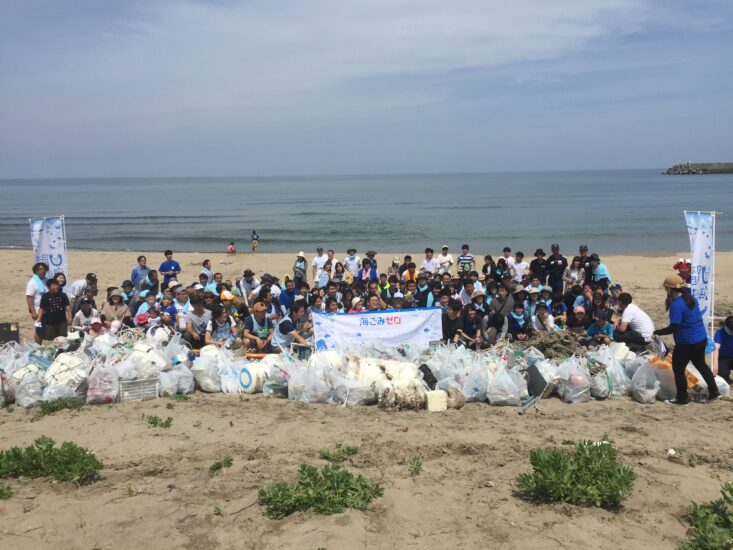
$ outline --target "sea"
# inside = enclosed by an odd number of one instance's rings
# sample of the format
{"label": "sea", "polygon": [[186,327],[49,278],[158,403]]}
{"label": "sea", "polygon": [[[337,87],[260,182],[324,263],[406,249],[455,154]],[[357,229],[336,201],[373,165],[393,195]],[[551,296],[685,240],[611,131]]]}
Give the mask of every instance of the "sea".
{"label": "sea", "polygon": [[28,218],[65,216],[67,247],[75,249],[158,251],[168,248],[178,251],[223,252],[230,241],[234,241],[240,251],[248,251],[252,229],[260,235],[260,252],[313,252],[317,244],[341,252],[350,247],[388,253],[415,251],[448,245],[454,253],[467,243],[475,254],[498,254],[506,245],[531,257],[539,246],[549,254],[550,245],[557,241],[564,253],[572,255],[582,243],[598,254],[681,252],[690,249],[683,210],[717,211],[717,251],[733,250],[733,175],[665,176],[658,170],[596,171],[274,177],[226,177],[53,179],[0,180],[0,247],[30,248]]}

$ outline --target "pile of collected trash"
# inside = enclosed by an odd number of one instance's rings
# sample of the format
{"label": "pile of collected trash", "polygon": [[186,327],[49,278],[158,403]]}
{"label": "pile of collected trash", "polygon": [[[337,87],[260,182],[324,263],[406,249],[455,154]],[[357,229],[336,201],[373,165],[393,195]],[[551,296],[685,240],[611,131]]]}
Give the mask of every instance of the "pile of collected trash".
{"label": "pile of collected trash", "polygon": [[[393,348],[376,344],[338,351],[315,351],[306,360],[287,353],[269,355],[259,360],[250,360],[227,349],[207,345],[195,356],[176,334],[153,335],[131,330],[116,335],[108,334],[82,340],[64,337],[44,346],[11,343],[0,346],[0,405],[14,403],[26,408],[61,397],[78,397],[93,405],[192,392],[263,393],[266,398],[286,398],[305,403],[332,403],[344,406],[377,405],[386,409],[442,410],[461,407],[465,402],[487,402],[492,405],[521,406],[533,398],[556,396],[568,403],[627,396],[643,404],[673,397],[676,389],[670,360],[651,354],[636,355],[623,344],[614,343],[595,351],[557,356],[566,342],[544,346],[547,355],[536,347],[521,348],[510,344],[479,352],[452,345],[439,345],[419,353],[408,346]],[[688,385],[694,399],[707,397],[707,386],[691,364],[687,372]],[[721,393],[727,397],[731,390],[722,378],[715,377]]]}

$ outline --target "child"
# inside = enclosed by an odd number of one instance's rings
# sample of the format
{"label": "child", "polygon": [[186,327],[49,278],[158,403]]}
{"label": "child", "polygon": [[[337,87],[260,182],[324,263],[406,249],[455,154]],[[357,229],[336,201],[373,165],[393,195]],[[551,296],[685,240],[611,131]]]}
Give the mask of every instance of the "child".
{"label": "child", "polygon": [[573,315],[567,318],[567,327],[572,333],[583,336],[590,325],[590,320],[586,313],[584,306],[576,306],[573,311]]}
{"label": "child", "polygon": [[588,328],[586,332],[586,338],[581,342],[589,348],[587,349],[592,349],[602,344],[609,345],[613,338],[613,326],[608,321],[608,313],[605,311],[600,311],[594,314],[593,322]]}
{"label": "child", "polygon": [[552,297],[551,308],[551,312],[556,323],[560,328],[564,328],[567,323],[567,307],[565,303],[561,294],[556,294]]}
{"label": "child", "polygon": [[528,290],[529,297],[525,303],[525,309],[526,315],[530,318],[534,317],[536,313],[536,308],[540,301],[539,299],[540,293],[539,288],[535,287],[530,287]]}
{"label": "child", "polygon": [[96,317],[91,320],[91,324],[88,330],[88,334],[91,336],[98,336],[106,333],[107,331],[102,322],[100,318]]}
{"label": "child", "polygon": [[550,285],[545,285],[541,287],[540,298],[540,302],[545,303],[545,304],[550,312],[552,310],[553,298],[553,289]]}
{"label": "child", "polygon": [[508,331],[514,340],[525,341],[529,335],[529,321],[525,313],[524,305],[520,300],[514,303],[514,310],[508,317]]}
{"label": "child", "polygon": [[545,331],[552,332],[559,330],[555,324],[553,316],[549,314],[547,306],[544,302],[539,302],[536,307],[536,312],[532,319],[532,327],[534,331],[539,332]]}
{"label": "child", "polygon": [[232,241],[231,243],[230,241],[226,249],[226,254],[228,255],[232,255],[236,254],[236,250],[235,243]]}

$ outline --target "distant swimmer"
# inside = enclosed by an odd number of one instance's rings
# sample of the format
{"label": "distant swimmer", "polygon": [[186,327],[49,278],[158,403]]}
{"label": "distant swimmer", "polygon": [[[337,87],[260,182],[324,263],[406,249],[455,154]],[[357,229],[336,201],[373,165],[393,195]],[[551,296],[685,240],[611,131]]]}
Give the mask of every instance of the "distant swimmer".
{"label": "distant swimmer", "polygon": [[235,243],[232,241],[231,243],[230,241],[226,248],[226,252],[228,255],[232,255],[236,254],[236,250]]}
{"label": "distant swimmer", "polygon": [[252,253],[256,253],[258,246],[258,242],[260,238],[256,230],[253,230],[251,236],[252,249]]}

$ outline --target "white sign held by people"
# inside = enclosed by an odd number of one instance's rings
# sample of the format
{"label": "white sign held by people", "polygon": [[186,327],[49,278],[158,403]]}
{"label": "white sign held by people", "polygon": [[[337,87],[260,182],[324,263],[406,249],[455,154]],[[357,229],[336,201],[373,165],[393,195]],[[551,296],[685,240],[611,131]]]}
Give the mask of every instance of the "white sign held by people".
{"label": "white sign held by people", "polygon": [[42,262],[48,264],[49,268],[48,277],[52,277],[57,273],[63,273],[68,277],[68,271],[64,219],[63,217],[51,217],[53,218],[29,219],[32,246],[36,262]]}
{"label": "white sign held by people", "polygon": [[713,302],[713,275],[715,247],[714,236],[714,212],[691,212],[685,211],[685,217],[688,229],[691,247],[691,257],[692,267],[690,284],[692,293],[698,300],[704,323],[708,326],[711,318]]}
{"label": "white sign held by people", "polygon": [[318,349],[338,349],[359,344],[376,343],[389,346],[397,346],[407,344],[418,350],[428,348],[431,341],[436,341],[442,338],[441,308],[420,308],[404,310],[387,310],[358,313],[328,314],[314,311],[314,340]]}

